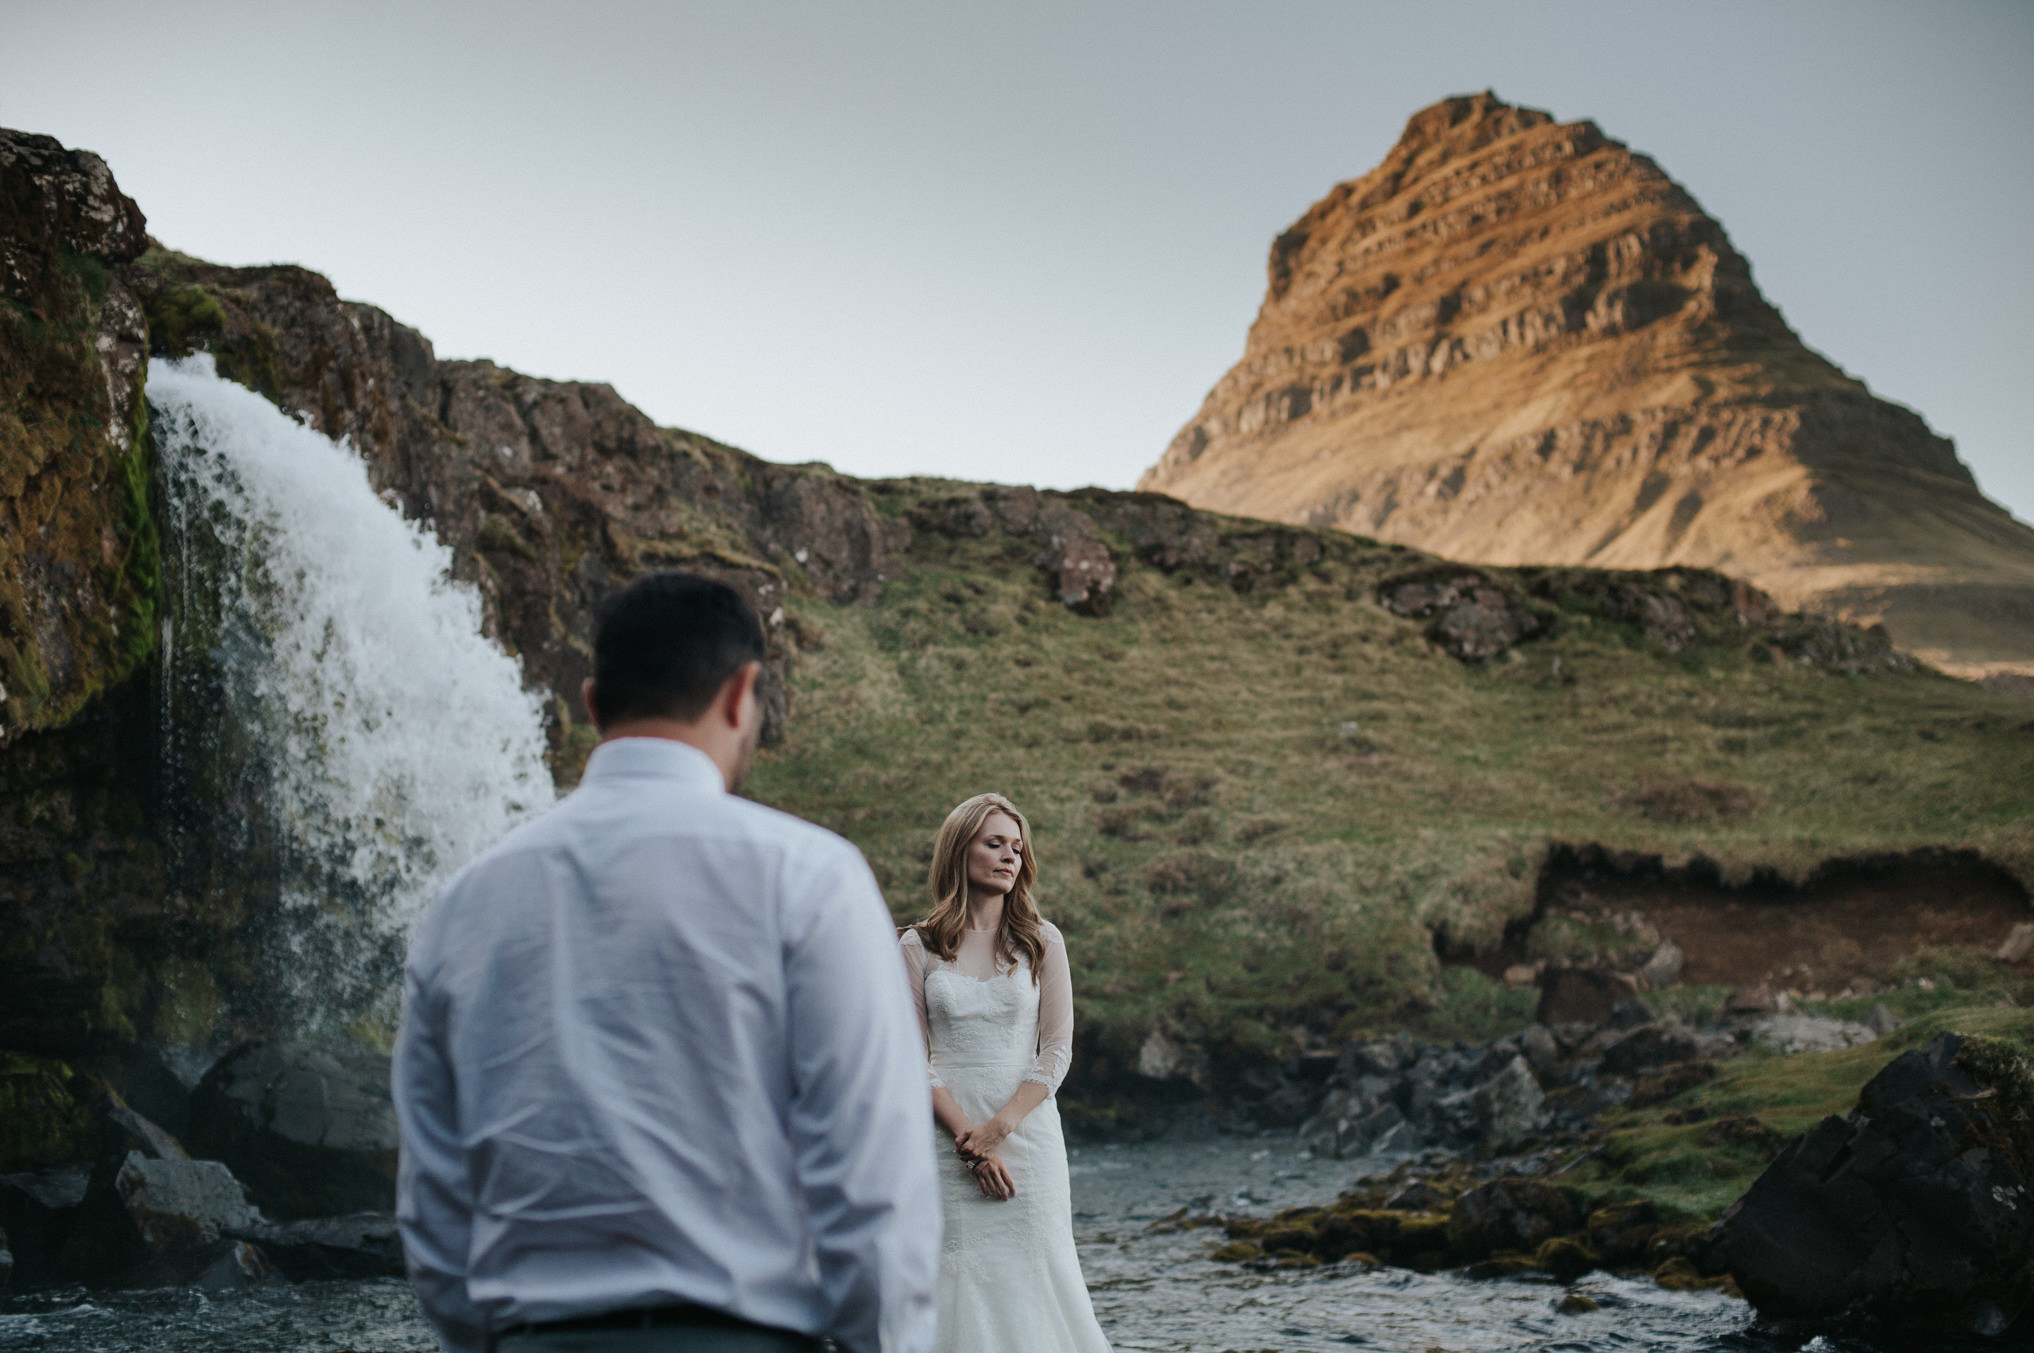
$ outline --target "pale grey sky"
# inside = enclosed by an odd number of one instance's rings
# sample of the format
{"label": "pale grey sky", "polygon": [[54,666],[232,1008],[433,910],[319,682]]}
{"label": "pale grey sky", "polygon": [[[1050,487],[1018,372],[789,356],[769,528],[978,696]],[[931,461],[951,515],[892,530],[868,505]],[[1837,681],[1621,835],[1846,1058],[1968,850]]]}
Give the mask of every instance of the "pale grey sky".
{"label": "pale grey sky", "polygon": [[2025,0],[1619,3],[824,3],[814,0],[695,3],[40,3],[0,0],[0,122],[101,152],[165,244],[224,263],[301,262],[428,333],[444,356],[484,356],[541,376],[607,380],[661,422],[696,429],[776,460],[822,459],[856,475],[927,473],[1060,486],[1132,484],[1237,355],[1262,292],[1269,241],[1333,184],[1373,167],[1415,109],[1478,88],[1602,128],[1655,158],[1724,223],[1765,289],[1810,344],[1952,437],[1988,492],[2034,521],[2034,5]]}

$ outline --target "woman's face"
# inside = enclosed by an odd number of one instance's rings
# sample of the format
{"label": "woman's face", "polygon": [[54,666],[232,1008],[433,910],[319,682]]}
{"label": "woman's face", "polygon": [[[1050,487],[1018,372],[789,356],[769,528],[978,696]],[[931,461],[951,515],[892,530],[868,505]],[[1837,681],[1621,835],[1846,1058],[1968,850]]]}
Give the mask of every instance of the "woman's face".
{"label": "woman's face", "polygon": [[970,893],[1007,895],[1016,882],[1023,849],[1021,833],[1017,823],[1007,814],[996,812],[987,818],[969,846],[966,855],[966,870]]}

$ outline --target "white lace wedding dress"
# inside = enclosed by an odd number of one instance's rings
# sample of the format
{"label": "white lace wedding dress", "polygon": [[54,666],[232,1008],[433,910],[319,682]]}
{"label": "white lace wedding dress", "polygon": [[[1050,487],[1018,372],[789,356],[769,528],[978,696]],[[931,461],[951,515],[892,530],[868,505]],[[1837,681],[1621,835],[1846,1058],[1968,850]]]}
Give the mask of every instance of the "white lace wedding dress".
{"label": "white lace wedding dress", "polygon": [[[983,1197],[965,1165],[948,1148],[940,1161],[945,1238],[938,1284],[939,1353],[1109,1353],[1109,1346],[1096,1321],[1073,1243],[1067,1155],[1055,1099],[1049,1096],[1008,1136],[999,1153],[1017,1188],[1014,1198],[999,1202]],[[1046,953],[1035,985],[1025,958],[1000,972],[995,961],[993,932],[966,932],[953,962],[930,955],[912,930],[901,942],[930,1052],[933,1085],[944,1085],[974,1122],[990,1117],[1028,1079],[1056,1090],[1070,1063],[1072,1020],[1071,986],[1063,939],[1049,923],[1044,928]]]}

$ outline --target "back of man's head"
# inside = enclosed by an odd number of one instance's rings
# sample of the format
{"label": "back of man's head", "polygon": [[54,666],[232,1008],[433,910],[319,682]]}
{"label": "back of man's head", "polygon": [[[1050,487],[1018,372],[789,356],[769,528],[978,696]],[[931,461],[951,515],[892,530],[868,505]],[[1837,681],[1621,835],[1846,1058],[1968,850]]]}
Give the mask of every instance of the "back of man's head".
{"label": "back of man's head", "polygon": [[765,637],[754,612],[732,588],[710,579],[674,571],[644,574],[602,605],[595,632],[593,686],[600,724],[606,728],[633,719],[662,718],[696,721],[705,713],[727,681],[747,663],[765,659]]}

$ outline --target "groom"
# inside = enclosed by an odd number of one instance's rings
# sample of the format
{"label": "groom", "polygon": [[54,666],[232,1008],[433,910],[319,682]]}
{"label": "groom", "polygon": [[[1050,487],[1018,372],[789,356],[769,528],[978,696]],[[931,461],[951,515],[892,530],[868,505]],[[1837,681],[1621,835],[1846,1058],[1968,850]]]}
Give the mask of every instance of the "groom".
{"label": "groom", "polygon": [[930,1353],[940,1219],[923,1053],[887,909],[860,853],[834,834],[732,795],[750,761],[761,721],[756,692],[765,639],[753,613],[729,587],[681,573],[639,578],[603,608],[584,700],[603,737],[574,793],[461,871],[423,916],[411,945],[393,1085],[402,1132],[398,1216],[412,1282],[427,1314],[452,1353],[803,1353],[828,1336],[855,1353]]}

